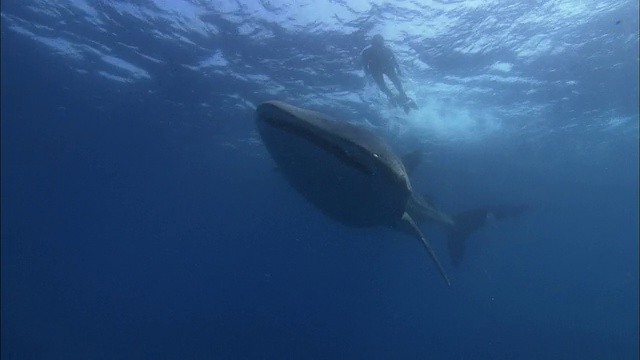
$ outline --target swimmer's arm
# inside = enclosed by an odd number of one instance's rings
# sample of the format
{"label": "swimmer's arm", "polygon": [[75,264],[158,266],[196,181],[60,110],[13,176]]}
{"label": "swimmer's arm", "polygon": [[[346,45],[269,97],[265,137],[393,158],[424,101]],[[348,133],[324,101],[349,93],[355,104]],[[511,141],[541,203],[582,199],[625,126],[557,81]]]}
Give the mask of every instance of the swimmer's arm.
{"label": "swimmer's arm", "polygon": [[370,74],[369,63],[367,54],[366,49],[361,52],[361,56],[362,64],[365,75],[366,76]]}
{"label": "swimmer's arm", "polygon": [[401,75],[401,71],[397,60],[394,54],[392,53],[391,52],[391,57],[393,65],[396,70],[398,75]]}

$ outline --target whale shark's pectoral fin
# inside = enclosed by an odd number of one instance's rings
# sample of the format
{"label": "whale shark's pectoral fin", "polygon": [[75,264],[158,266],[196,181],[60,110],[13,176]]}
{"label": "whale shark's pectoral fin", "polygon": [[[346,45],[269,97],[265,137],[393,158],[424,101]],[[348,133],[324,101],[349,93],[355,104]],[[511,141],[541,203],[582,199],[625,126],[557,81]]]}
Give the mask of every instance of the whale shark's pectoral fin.
{"label": "whale shark's pectoral fin", "polygon": [[431,221],[451,228],[454,224],[454,220],[448,215],[434,208],[427,199],[414,192],[409,199],[407,206],[407,210],[411,217],[419,222],[424,221]]}
{"label": "whale shark's pectoral fin", "polygon": [[448,277],[444,268],[438,258],[430,243],[425,237],[412,218],[405,212],[401,219],[401,224],[404,229],[419,238],[427,250],[432,259],[435,263],[441,275],[449,287],[451,283]]}

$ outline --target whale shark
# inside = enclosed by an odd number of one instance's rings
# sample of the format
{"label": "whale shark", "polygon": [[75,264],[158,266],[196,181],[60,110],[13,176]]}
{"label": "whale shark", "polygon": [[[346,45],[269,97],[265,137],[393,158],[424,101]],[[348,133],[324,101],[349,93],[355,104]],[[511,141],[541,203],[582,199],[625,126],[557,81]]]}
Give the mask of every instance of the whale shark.
{"label": "whale shark", "polygon": [[416,220],[434,222],[465,236],[474,230],[467,231],[466,224],[476,220],[473,216],[456,224],[453,218],[432,206],[426,198],[414,192],[408,174],[421,162],[421,151],[415,151],[400,158],[387,143],[368,128],[337,120],[319,112],[301,108],[281,101],[274,100],[261,103],[255,109],[255,119],[259,135],[279,171],[290,185],[308,201],[328,217],[347,226],[359,228],[381,226],[389,227],[413,236],[421,242],[446,284],[451,287],[451,282],[433,247],[418,226]]}

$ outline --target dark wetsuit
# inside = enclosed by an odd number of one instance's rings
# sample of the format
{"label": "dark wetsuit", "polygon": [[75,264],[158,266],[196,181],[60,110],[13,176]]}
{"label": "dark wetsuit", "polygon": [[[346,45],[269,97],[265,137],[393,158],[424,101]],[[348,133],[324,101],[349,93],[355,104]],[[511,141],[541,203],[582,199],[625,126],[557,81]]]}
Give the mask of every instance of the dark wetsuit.
{"label": "dark wetsuit", "polygon": [[397,61],[391,50],[384,46],[376,46],[368,45],[361,53],[365,74],[369,75],[370,74],[376,82],[379,88],[391,99],[395,98],[386,85],[383,76],[385,73],[392,82],[398,91],[401,98],[407,98],[398,76],[399,72],[399,66]]}

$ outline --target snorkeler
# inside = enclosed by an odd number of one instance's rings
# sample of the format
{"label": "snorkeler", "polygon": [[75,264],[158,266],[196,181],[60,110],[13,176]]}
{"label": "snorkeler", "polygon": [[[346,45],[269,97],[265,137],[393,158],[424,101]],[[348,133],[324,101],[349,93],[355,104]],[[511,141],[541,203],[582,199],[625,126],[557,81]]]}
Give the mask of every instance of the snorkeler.
{"label": "snorkeler", "polygon": [[[372,37],[371,45],[364,48],[361,53],[365,75],[367,76],[371,75],[380,89],[388,98],[392,105],[402,105],[407,114],[410,108],[418,109],[415,102],[406,95],[399,78],[400,72],[399,64],[391,50],[385,46],[383,37],[379,34]],[[388,77],[394,85],[399,94],[397,97],[387,88],[383,75]]]}

